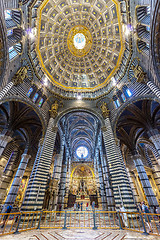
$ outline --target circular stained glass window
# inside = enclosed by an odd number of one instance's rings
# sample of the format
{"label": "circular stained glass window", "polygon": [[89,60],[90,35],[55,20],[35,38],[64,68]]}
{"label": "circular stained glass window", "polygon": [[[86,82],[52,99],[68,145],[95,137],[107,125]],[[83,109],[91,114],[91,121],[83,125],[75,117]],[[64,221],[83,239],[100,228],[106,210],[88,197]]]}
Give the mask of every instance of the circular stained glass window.
{"label": "circular stained glass window", "polygon": [[76,153],[79,158],[86,158],[88,155],[88,149],[86,147],[82,146],[81,146],[76,149]]}
{"label": "circular stained glass window", "polygon": [[74,40],[73,38],[75,48],[79,49],[83,49],[84,48],[86,43],[86,39],[84,35],[82,33],[78,33],[74,36]]}

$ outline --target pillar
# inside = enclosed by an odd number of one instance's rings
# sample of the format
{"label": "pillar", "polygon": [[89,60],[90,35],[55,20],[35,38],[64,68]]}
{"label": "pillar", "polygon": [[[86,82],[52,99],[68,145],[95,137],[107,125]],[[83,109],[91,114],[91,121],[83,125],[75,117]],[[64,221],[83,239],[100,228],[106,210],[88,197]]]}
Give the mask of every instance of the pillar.
{"label": "pillar", "polygon": [[59,190],[60,180],[62,168],[62,164],[64,151],[64,138],[63,136],[61,143],[61,145],[60,154],[57,154],[54,168],[54,172],[53,176],[54,180],[54,185],[55,193],[56,193],[55,197],[54,206],[56,210],[57,208]]}
{"label": "pillar", "polygon": [[11,137],[3,134],[0,134],[0,154],[1,156],[6,146],[12,139]]}
{"label": "pillar", "polygon": [[5,173],[3,170],[3,174],[2,177],[0,181],[0,202],[1,204],[4,200],[8,189],[8,187],[12,179],[13,173],[13,166],[18,153],[18,150],[14,150],[11,155],[8,161],[7,166],[5,169]]}
{"label": "pillar", "polygon": [[157,160],[160,166],[160,134],[158,130],[159,129],[152,129],[148,131],[147,134],[149,138],[153,143],[159,155],[159,158]]}
{"label": "pillar", "polygon": [[31,156],[27,154],[24,153],[21,157],[21,160],[18,168],[16,173],[12,184],[6,199],[5,203],[3,207],[2,212],[5,212],[7,206],[9,205],[13,205],[15,201],[17,195],[21,182],[22,179],[26,168],[29,160]]}
{"label": "pillar", "polygon": [[[38,161],[35,165],[34,170],[31,175],[24,200],[22,206],[22,211],[30,211],[37,210],[37,211],[42,209],[44,198],[49,172],[53,154],[55,141],[57,132],[57,127],[55,126],[54,119],[51,115],[46,132],[43,143],[41,149],[37,153],[36,159],[39,159],[36,161]],[[32,177],[32,182],[31,180]]]}
{"label": "pillar", "polygon": [[115,205],[114,198],[112,190],[110,176],[109,169],[107,164],[106,157],[107,156],[103,155],[102,167],[104,175],[104,179],[105,189],[106,194],[107,208],[108,211],[114,211],[115,209]]}
{"label": "pillar", "polygon": [[160,90],[153,82],[149,81],[148,80],[147,85],[155,95],[159,98],[160,98]]}
{"label": "pillar", "polygon": [[133,153],[132,159],[133,158],[134,163],[138,173],[139,177],[140,180],[145,194],[149,205],[152,209],[153,207],[154,206],[158,206],[158,203],[153,191],[149,180],[146,172],[142,161],[140,156],[135,150]]}
{"label": "pillar", "polygon": [[2,100],[12,87],[14,84],[15,83],[11,82],[9,83],[1,90],[0,95],[0,102]]}
{"label": "pillar", "polygon": [[101,199],[102,203],[102,210],[106,210],[107,206],[106,205],[106,197],[104,183],[103,172],[102,167],[101,156],[99,155],[99,151],[98,149],[97,155],[98,165],[97,163],[98,167],[98,171],[100,186]]}
{"label": "pillar", "polygon": [[127,173],[122,156],[120,153],[120,149],[116,145],[109,117],[109,113],[105,112],[106,114],[104,115],[105,119],[105,125],[102,129],[104,142],[109,168],[113,190],[114,197],[115,201],[115,205],[119,207],[121,203],[122,204],[123,204],[126,209],[127,210],[131,211],[135,211],[135,206],[133,196]]}
{"label": "pillar", "polygon": [[66,208],[67,206],[68,199],[69,189],[70,180],[71,170],[71,158],[72,157],[68,156],[67,166],[67,170],[66,183],[66,192],[64,201],[65,205]]}
{"label": "pillar", "polygon": [[66,188],[66,184],[67,170],[67,164],[63,164],[62,167],[61,179],[60,183],[59,196],[58,196],[59,198],[58,203],[61,203],[62,207],[63,210],[64,208],[64,199]]}

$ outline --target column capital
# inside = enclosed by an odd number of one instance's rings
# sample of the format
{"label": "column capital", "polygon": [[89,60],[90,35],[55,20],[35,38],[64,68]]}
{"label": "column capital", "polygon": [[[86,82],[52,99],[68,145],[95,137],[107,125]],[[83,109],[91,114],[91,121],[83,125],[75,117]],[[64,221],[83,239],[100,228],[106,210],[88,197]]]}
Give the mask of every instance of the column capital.
{"label": "column capital", "polygon": [[22,66],[24,67],[20,67],[19,69],[14,76],[13,75],[12,81],[14,85],[19,85],[17,84],[23,83],[24,80],[27,76],[27,72],[29,68],[27,67],[29,66]]}
{"label": "column capital", "polygon": [[40,148],[43,144],[44,138],[41,138],[39,141],[39,146]]}
{"label": "column capital", "polygon": [[104,119],[110,116],[109,115],[110,112],[107,106],[107,103],[105,102],[103,102],[100,107],[102,114]]}
{"label": "column capital", "polygon": [[11,141],[12,139],[12,137],[7,135],[1,134],[0,135],[0,141],[7,142],[7,143]]}
{"label": "column capital", "polygon": [[58,101],[55,101],[53,105],[52,103],[51,110],[49,110],[51,118],[55,119],[58,113],[58,109],[59,105],[58,106]]}
{"label": "column capital", "polygon": [[29,160],[31,157],[31,155],[23,153],[21,156],[22,159],[22,157]]}
{"label": "column capital", "polygon": [[108,131],[107,130],[107,128],[108,127],[105,126],[101,127],[101,131],[104,132]]}

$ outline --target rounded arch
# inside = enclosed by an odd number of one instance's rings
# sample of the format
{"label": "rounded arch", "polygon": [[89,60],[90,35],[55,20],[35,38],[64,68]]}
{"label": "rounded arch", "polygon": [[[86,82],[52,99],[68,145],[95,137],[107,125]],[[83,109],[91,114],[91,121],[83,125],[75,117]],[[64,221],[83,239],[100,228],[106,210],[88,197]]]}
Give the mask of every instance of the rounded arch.
{"label": "rounded arch", "polygon": [[99,120],[100,120],[101,124],[104,125],[104,120],[101,114],[97,113],[95,110],[87,108],[78,107],[76,108],[70,108],[66,109],[59,114],[56,118],[55,120],[55,124],[59,122],[66,114],[71,113],[75,113],[79,111],[80,112],[85,112],[89,114],[91,114]]}
{"label": "rounded arch", "polygon": [[16,97],[14,96],[10,97],[7,97],[3,98],[0,102],[0,104],[2,104],[6,102],[10,102],[14,101],[16,102],[20,102],[24,104],[25,104],[33,109],[39,118],[42,125],[42,136],[43,138],[45,134],[46,124],[45,120],[41,113],[39,109],[34,106],[34,104],[33,104],[26,99],[23,99],[17,96]]}
{"label": "rounded arch", "polygon": [[94,178],[95,176],[93,169],[91,167],[84,163],[80,164],[78,164],[73,168],[71,173],[70,178],[72,178],[75,170],[77,169],[75,168],[85,167],[89,168]]}
{"label": "rounded arch", "polygon": [[114,135],[116,138],[116,129],[117,123],[119,119],[119,115],[120,117],[123,112],[124,111],[125,111],[128,106],[132,104],[141,100],[149,100],[158,102],[160,105],[160,100],[159,98],[152,95],[147,95],[143,96],[139,96],[134,98],[134,99],[132,98],[128,100],[128,101],[124,103],[122,107],[119,108],[121,109],[119,109],[114,117],[113,124],[112,123]]}

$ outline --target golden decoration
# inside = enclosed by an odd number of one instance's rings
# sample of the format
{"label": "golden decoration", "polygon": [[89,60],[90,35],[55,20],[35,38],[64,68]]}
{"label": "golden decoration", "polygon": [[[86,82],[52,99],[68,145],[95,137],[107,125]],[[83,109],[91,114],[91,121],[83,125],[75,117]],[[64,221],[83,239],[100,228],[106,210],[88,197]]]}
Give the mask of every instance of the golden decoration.
{"label": "golden decoration", "polygon": [[140,83],[146,83],[147,79],[147,75],[143,70],[141,66],[139,64],[140,60],[137,56],[136,58],[134,58],[130,64],[128,72],[128,80],[130,80],[131,81],[133,77],[137,79],[135,80]]}
{"label": "golden decoration", "polygon": [[51,110],[49,110],[50,114],[52,118],[56,118],[56,117],[58,113],[58,109],[59,105],[58,106],[58,101],[55,101],[53,105],[52,103]]}
{"label": "golden decoration", "polygon": [[[71,53],[77,57],[82,57],[86,55],[90,50],[92,45],[92,37],[90,32],[87,27],[86,27],[82,25],[77,25],[71,29],[68,35],[67,42],[68,47]],[[86,42],[85,45],[83,49],[77,49],[74,44],[74,38],[76,34],[79,34],[77,33],[82,33],[85,37]]]}
{"label": "golden decoration", "polygon": [[107,103],[103,102],[101,106],[100,107],[100,108],[102,112],[103,117],[105,118],[109,117],[109,112],[111,111],[108,110]]}
{"label": "golden decoration", "polygon": [[28,66],[22,66],[24,67],[20,67],[19,69],[13,77],[12,80],[14,84],[15,85],[19,85],[17,84],[23,83],[24,80],[27,76],[27,72],[29,68]]}

